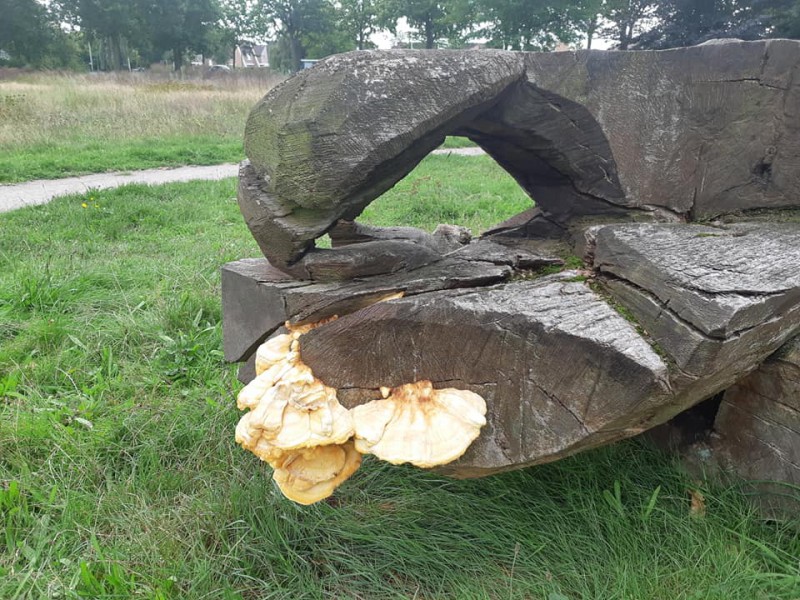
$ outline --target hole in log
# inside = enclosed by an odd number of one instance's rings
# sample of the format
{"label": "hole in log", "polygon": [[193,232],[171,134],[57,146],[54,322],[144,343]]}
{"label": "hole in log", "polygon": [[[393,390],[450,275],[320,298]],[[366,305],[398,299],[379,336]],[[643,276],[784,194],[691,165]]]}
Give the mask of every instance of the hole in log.
{"label": "hole in log", "polygon": [[476,235],[496,224],[530,208],[533,202],[507,172],[488,156],[462,156],[454,154],[428,156],[408,175],[388,191],[369,205],[360,216],[359,221],[378,226],[393,226],[400,225],[416,227],[432,232],[437,225],[443,223],[467,227]]}
{"label": "hole in log", "polygon": [[761,161],[754,167],[753,171],[754,175],[763,181],[768,182],[771,177],[772,173],[772,166],[771,162]]}

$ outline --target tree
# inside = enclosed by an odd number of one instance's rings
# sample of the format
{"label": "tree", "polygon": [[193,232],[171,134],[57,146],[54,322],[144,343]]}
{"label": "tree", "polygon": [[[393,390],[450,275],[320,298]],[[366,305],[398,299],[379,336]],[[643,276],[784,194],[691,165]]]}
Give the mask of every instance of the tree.
{"label": "tree", "polygon": [[188,51],[205,54],[214,49],[215,32],[222,18],[222,12],[217,0],[137,0],[145,23],[148,39],[154,52],[160,55],[171,51],[175,70],[179,70],[184,65],[184,57]]}
{"label": "tree", "polygon": [[0,49],[9,55],[8,64],[20,66],[43,67],[53,68],[75,66],[77,55],[74,45],[65,33],[59,27],[57,16],[44,5],[34,0],[0,0]]}
{"label": "tree", "polygon": [[568,10],[567,15],[567,19],[573,26],[576,38],[586,39],[586,48],[591,49],[595,37],[600,27],[600,22],[603,9],[603,0],[576,0]]}
{"label": "tree", "polygon": [[338,10],[341,28],[355,43],[357,49],[362,50],[370,46],[369,36],[377,30],[379,21],[377,0],[340,0]]}
{"label": "tree", "polygon": [[784,0],[661,0],[656,13],[658,24],[649,32],[642,37],[639,47],[656,49],[695,45],[716,38],[760,39],[771,34],[773,19],[782,13],[788,3]]}
{"label": "tree", "polygon": [[511,50],[543,50],[552,48],[559,41],[573,41],[576,36],[574,21],[578,16],[583,16],[589,10],[581,12],[579,3],[569,0],[481,0],[479,18],[488,25],[477,33],[490,39],[489,46]]}
{"label": "tree", "polygon": [[436,41],[441,38],[454,39],[475,22],[475,14],[473,6],[470,0],[453,0],[445,2],[438,2],[434,0],[385,0],[380,11],[379,22],[393,33],[397,34],[397,20],[404,17],[410,26],[418,30],[424,41],[425,48],[432,49],[436,47]]}
{"label": "tree", "polygon": [[626,51],[637,38],[651,27],[657,5],[654,0],[605,0],[602,11],[602,17],[610,24],[601,30],[603,35],[618,42],[618,49]]}
{"label": "tree", "polygon": [[[251,0],[222,0],[220,5],[221,13],[221,28],[219,32],[219,45],[225,46],[228,53],[235,55],[235,48],[247,40],[251,40],[266,30],[262,16],[255,3]],[[235,68],[235,56],[233,62]]]}
{"label": "tree", "polygon": [[315,59],[320,59],[333,54],[351,51],[356,49],[356,43],[346,31],[334,26],[323,31],[310,33],[302,37],[302,41],[305,54],[304,58]]}
{"label": "tree", "polygon": [[142,36],[142,18],[137,6],[126,0],[61,0],[59,7],[62,17],[73,24],[79,26],[89,42],[99,41],[103,48],[102,59],[105,67],[116,71],[128,63],[128,41]]}
{"label": "tree", "polygon": [[299,71],[301,64],[301,60],[305,55],[304,38],[310,35],[328,32],[333,28],[334,18],[332,5],[326,0],[259,0],[259,9],[267,23],[271,26],[277,37],[277,42],[275,46],[276,58],[270,60],[271,65],[280,64],[283,69],[292,72]]}
{"label": "tree", "polygon": [[793,39],[800,39],[800,0],[786,2],[779,9],[773,8],[770,12],[771,23],[774,27],[774,33],[776,37],[783,37]]}

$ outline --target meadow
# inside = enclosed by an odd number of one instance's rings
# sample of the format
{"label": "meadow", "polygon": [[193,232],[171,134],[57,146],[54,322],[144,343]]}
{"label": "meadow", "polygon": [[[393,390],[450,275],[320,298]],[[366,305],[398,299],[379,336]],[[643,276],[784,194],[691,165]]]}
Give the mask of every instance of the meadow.
{"label": "meadow", "polygon": [[[219,267],[226,262],[260,254],[235,204],[235,180],[150,186],[134,186],[61,198],[47,205],[0,214],[0,598],[295,599],[352,598],[360,599],[713,600],[797,600],[800,596],[800,535],[797,524],[764,521],[755,513],[739,487],[692,479],[675,459],[633,439],[551,464],[477,480],[457,481],[415,468],[396,467],[371,459],[327,501],[305,508],[283,499],[263,463],[234,444],[233,431],[238,418],[236,369],[222,358]],[[517,185],[488,157],[430,156],[396,187],[368,207],[362,218],[369,223],[414,225],[431,230],[439,223],[465,224],[477,232],[531,205]],[[80,153],[81,139],[55,127],[50,143]],[[232,118],[230,132],[242,130]]]}
{"label": "meadow", "polygon": [[[135,73],[123,74],[28,74],[0,80],[0,184],[114,171],[127,171],[188,165],[210,165],[240,161],[244,158],[242,140],[245,119],[253,105],[281,80],[282,76],[248,70],[207,79],[198,76],[177,80],[166,74]],[[445,147],[461,147],[474,145],[464,138],[448,138]]]}
{"label": "meadow", "polygon": [[206,80],[199,78],[181,80],[141,73],[118,75],[96,73],[60,75],[32,74],[0,81],[0,183],[55,178],[114,170],[129,170],[186,165],[207,165],[238,161],[243,158],[242,141],[244,121],[252,105],[281,79],[275,76],[249,77],[232,76]]}

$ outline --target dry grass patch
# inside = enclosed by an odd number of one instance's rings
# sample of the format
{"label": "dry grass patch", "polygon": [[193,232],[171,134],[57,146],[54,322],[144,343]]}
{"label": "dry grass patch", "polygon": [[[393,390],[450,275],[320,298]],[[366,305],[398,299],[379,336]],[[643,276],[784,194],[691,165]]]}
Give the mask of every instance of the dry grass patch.
{"label": "dry grass patch", "polygon": [[112,170],[130,170],[155,166],[176,166],[184,164],[209,164],[240,160],[242,156],[241,144],[245,119],[252,105],[281,79],[277,77],[240,77],[235,75],[213,80],[180,80],[157,78],[143,74],[131,74],[124,77],[100,74],[88,75],[28,75],[16,80],[0,81],[0,183]]}

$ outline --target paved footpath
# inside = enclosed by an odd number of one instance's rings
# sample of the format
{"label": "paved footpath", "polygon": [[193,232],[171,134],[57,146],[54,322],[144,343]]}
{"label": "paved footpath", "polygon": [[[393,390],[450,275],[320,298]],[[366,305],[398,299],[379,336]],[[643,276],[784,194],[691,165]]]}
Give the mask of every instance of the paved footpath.
{"label": "paved footpath", "polygon": [[[190,166],[167,169],[163,168],[129,172],[105,173],[51,180],[38,180],[18,184],[0,185],[0,213],[24,207],[45,204],[57,197],[72,194],[82,194],[93,189],[107,189],[129,184],[147,184],[151,185],[198,180],[216,180],[238,176],[238,164],[225,164],[211,166]],[[481,148],[436,149],[432,154],[483,155]]]}
{"label": "paved footpath", "polygon": [[105,173],[51,180],[38,180],[17,184],[0,186],[0,213],[27,206],[44,204],[56,197],[73,194],[82,194],[92,189],[104,189],[113,188],[128,184],[146,184],[155,185],[167,183],[197,180],[217,180],[236,176],[238,172],[238,164],[224,164],[211,166],[191,166],[166,169],[152,169],[139,171],[114,173]]}

